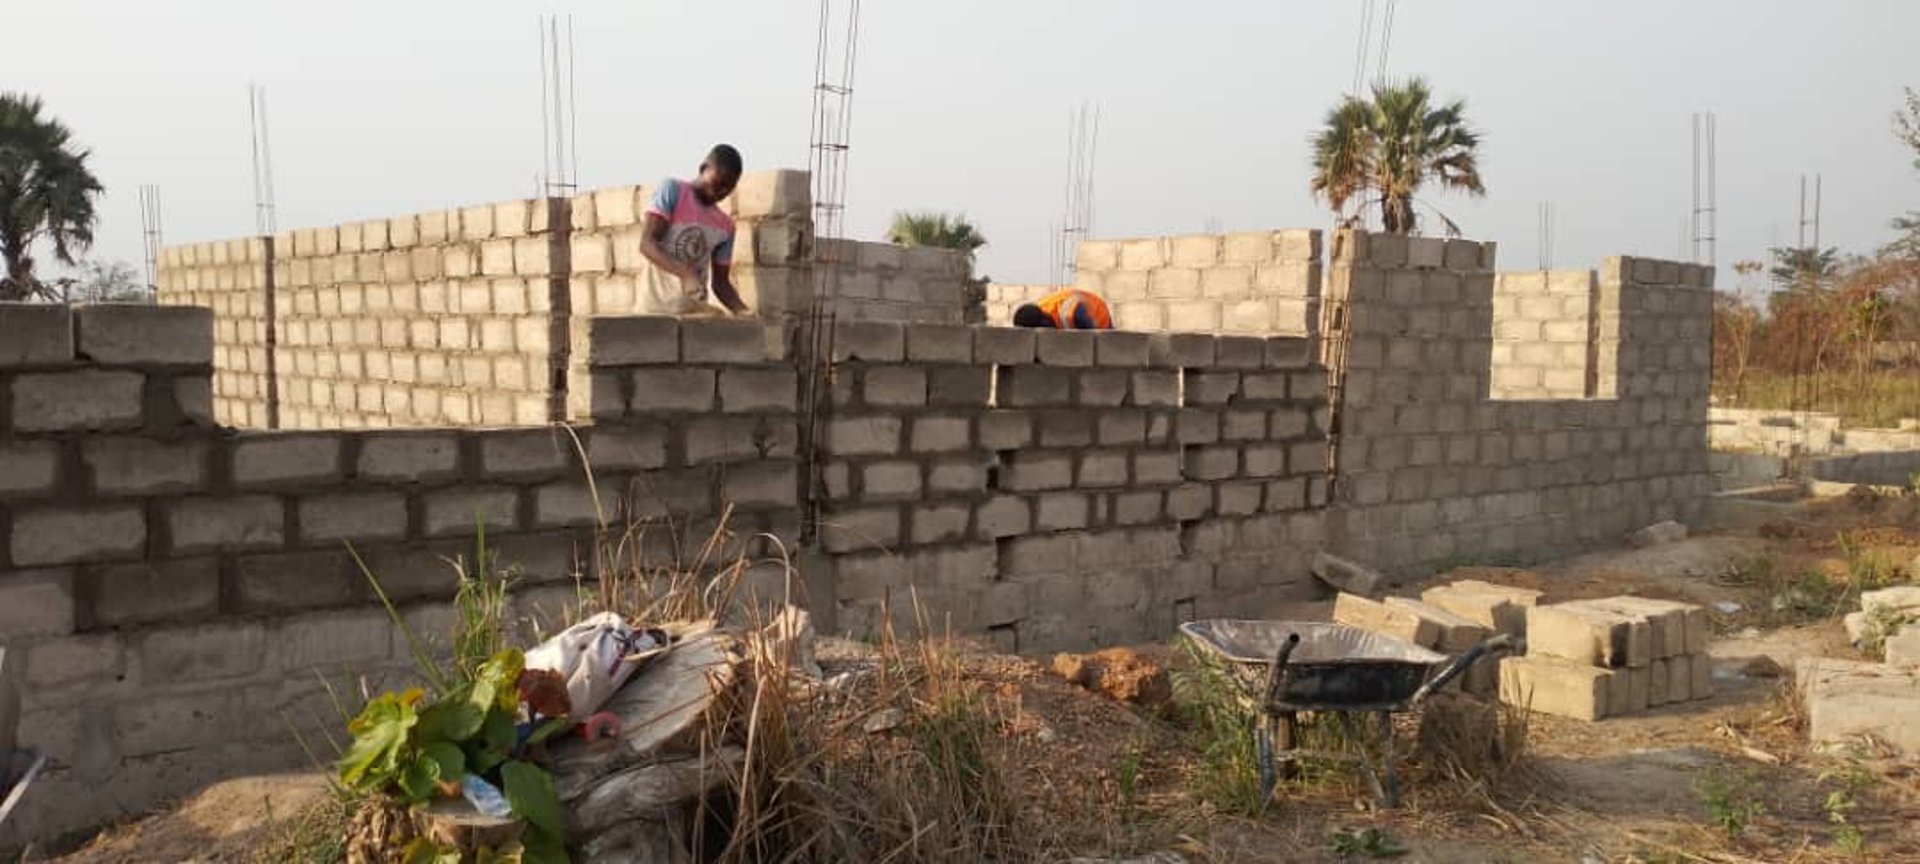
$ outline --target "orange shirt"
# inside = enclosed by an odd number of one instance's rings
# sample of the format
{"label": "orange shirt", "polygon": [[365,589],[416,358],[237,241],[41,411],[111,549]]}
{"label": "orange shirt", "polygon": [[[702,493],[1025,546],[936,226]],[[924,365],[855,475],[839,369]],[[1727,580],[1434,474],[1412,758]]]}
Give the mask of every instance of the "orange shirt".
{"label": "orange shirt", "polygon": [[1057,329],[1112,329],[1112,321],[1109,309],[1101,298],[1090,292],[1072,289],[1067,289],[1045,296],[1034,304],[1052,319]]}

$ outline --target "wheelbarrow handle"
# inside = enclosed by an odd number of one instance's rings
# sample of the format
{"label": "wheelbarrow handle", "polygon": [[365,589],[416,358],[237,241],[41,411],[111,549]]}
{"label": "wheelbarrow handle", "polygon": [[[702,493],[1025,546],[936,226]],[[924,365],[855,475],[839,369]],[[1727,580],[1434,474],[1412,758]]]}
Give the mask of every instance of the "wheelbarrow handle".
{"label": "wheelbarrow handle", "polygon": [[1285,677],[1285,667],[1292,653],[1301,641],[1299,633],[1290,633],[1280,646],[1269,672],[1266,697],[1268,705],[1275,701]]}
{"label": "wheelbarrow handle", "polygon": [[1513,639],[1510,635],[1502,633],[1493,636],[1482,641],[1449,662],[1442,670],[1415,692],[1411,700],[1411,704],[1419,704],[1450,682],[1482,657],[1490,653],[1509,649],[1513,647]]}

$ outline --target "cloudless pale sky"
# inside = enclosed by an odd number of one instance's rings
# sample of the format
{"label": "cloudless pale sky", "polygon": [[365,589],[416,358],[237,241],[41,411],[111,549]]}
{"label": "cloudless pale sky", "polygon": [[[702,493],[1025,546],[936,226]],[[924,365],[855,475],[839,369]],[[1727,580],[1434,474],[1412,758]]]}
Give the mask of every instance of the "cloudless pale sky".
{"label": "cloudless pale sky", "polygon": [[[314,4],[227,0],[0,0],[0,89],[37,93],[94,153],[94,168],[107,186],[95,254],[140,263],[139,184],[161,186],[167,244],[249,235],[254,225],[246,85],[267,87],[280,227],[317,225],[532,194],[541,159],[538,12],[571,13],[577,40],[579,180],[587,188],[689,175],[710,143],[737,143],[752,168],[806,166],[818,3],[799,0],[584,0],[569,4],[343,0]],[[1484,137],[1485,200],[1434,199],[1472,238],[1498,240],[1503,269],[1535,267],[1538,202],[1555,203],[1557,266],[1587,266],[1612,253],[1676,257],[1690,206],[1691,112],[1718,113],[1721,285],[1732,284],[1728,263],[1795,240],[1799,175],[1824,174],[1824,243],[1863,253],[1889,239],[1888,217],[1920,205],[1920,178],[1889,128],[1904,85],[1920,86],[1911,38],[1920,30],[1920,4],[1907,0],[1405,0],[1396,5],[1389,74],[1425,74],[1443,97],[1462,97]],[[1069,110],[1084,100],[1101,106],[1094,233],[1107,237],[1327,225],[1330,217],[1307,194],[1307,136],[1352,80],[1361,1],[974,0],[963,4],[885,0],[863,4],[847,181],[848,235],[878,240],[896,208],[964,210],[989,239],[979,270],[1004,283],[1046,279],[1050,225],[1061,218]]]}

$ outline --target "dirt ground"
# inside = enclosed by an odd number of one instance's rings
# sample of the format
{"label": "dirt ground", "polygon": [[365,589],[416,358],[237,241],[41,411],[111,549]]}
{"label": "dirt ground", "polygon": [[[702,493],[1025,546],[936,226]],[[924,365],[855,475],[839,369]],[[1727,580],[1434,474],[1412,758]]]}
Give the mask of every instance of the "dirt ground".
{"label": "dirt ground", "polygon": [[[1439,776],[1416,762],[1403,769],[1404,807],[1375,809],[1364,785],[1348,772],[1285,786],[1264,814],[1226,816],[1195,792],[1199,757],[1192,734],[1174,713],[1133,708],[1064,682],[1051,673],[1046,659],[969,653],[965,674],[1005,705],[1009,783],[1031,823],[1062,851],[1119,857],[1168,850],[1201,862],[1295,862],[1367,860],[1334,852],[1336,835],[1379,828],[1406,850],[1392,860],[1441,864],[1551,861],[1664,862],[1920,861],[1920,762],[1876,750],[1872,741],[1844,754],[1817,752],[1806,744],[1784,670],[1802,656],[1854,657],[1835,614],[1808,614],[1775,608],[1797,575],[1814,570],[1843,580],[1865,557],[1899,566],[1910,580],[1920,548],[1920,502],[1840,500],[1804,504],[1757,530],[1706,534],[1659,547],[1602,552],[1524,569],[1463,567],[1432,581],[1473,578],[1542,589],[1548,601],[1630,593],[1716,605],[1715,697],[1594,724],[1533,715],[1526,733],[1528,760],[1490,789]],[[232,862],[264,860],[258,850],[300,829],[293,816],[325,795],[324,784],[311,775],[233,780],[211,788],[175,810],[108,831],[87,848],[59,860],[68,864],[177,861]],[[1142,654],[1172,665],[1180,661],[1165,645],[1140,647]],[[1325,610],[1290,608],[1293,615]]]}

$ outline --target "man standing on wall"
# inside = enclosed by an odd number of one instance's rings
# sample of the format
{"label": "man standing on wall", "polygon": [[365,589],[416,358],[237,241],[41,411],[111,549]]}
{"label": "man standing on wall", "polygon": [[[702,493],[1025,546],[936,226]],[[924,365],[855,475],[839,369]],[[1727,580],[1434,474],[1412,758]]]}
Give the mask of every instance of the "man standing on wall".
{"label": "man standing on wall", "polygon": [[1091,292],[1074,289],[1064,289],[1041,298],[1036,302],[1022,305],[1016,308],[1013,315],[1013,323],[1019,327],[1087,330],[1112,328],[1111,314],[1103,299]]}
{"label": "man standing on wall", "polygon": [[741,153],[728,144],[718,144],[705,157],[693,182],[666,178],[658,184],[645,211],[640,252],[653,265],[642,269],[638,287],[640,311],[651,314],[684,315],[717,314],[708,301],[709,283],[713,295],[731,314],[740,315],[749,311],[730,280],[730,267],[735,231],[733,220],[718,207],[733,191],[743,172]]}

